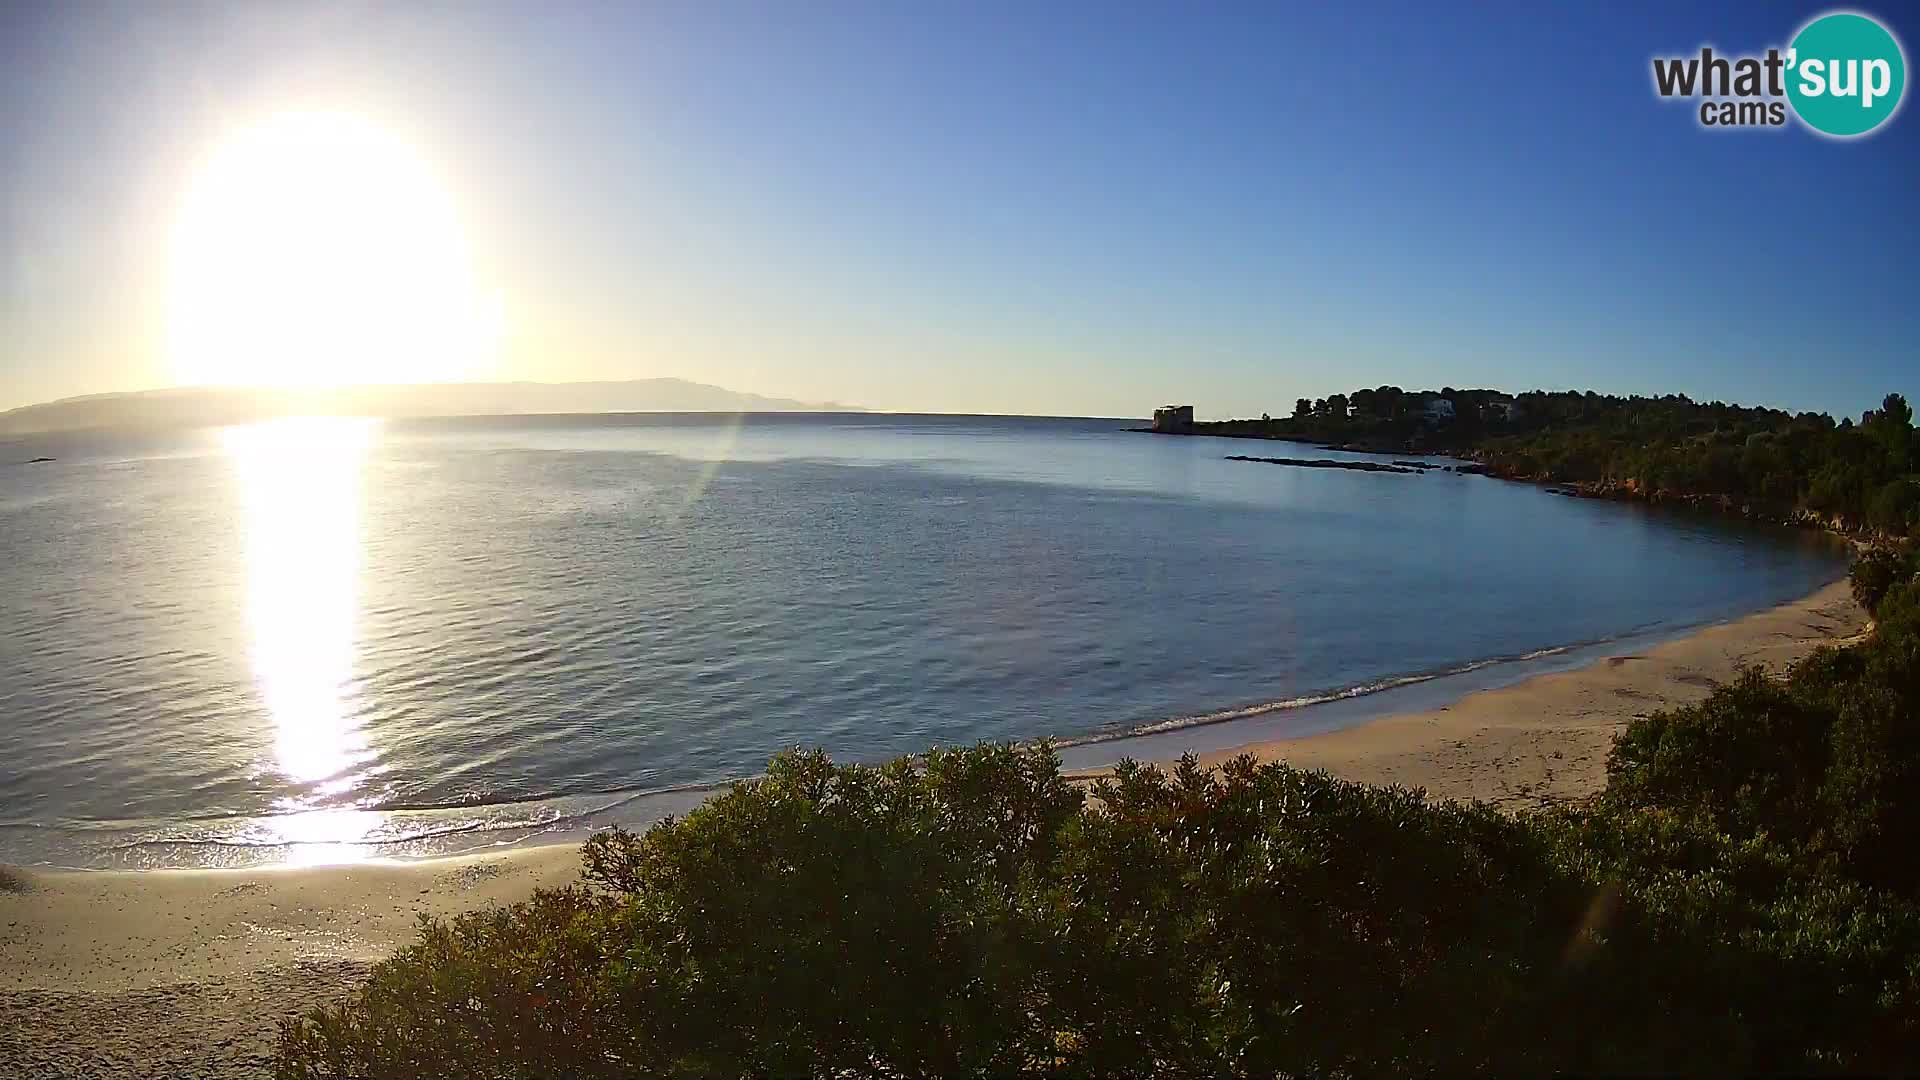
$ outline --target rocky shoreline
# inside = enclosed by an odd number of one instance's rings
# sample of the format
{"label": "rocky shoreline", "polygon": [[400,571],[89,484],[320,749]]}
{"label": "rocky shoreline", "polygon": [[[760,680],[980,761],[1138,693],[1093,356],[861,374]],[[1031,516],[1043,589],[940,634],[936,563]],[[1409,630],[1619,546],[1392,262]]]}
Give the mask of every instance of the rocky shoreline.
{"label": "rocky shoreline", "polygon": [[[1676,508],[1740,519],[1751,523],[1815,529],[1858,543],[1882,539],[1866,528],[1836,515],[1828,517],[1803,508],[1772,505],[1729,495],[1686,493],[1647,488],[1636,480],[1568,480],[1548,474],[1530,474],[1487,463],[1484,451],[1434,448],[1419,452],[1456,459],[1462,464],[1436,467],[1397,458],[1387,465],[1315,459],[1272,458],[1230,454],[1227,459],[1313,467],[1350,468],[1358,471],[1412,473],[1441,470],[1543,486],[1552,494]],[[1292,442],[1342,452],[1386,456],[1408,453],[1407,447],[1388,447],[1241,432],[1195,430],[1188,432],[1153,432],[1145,428],[1132,430],[1157,434]]]}
{"label": "rocky shoreline", "polygon": [[1861,539],[1866,531],[1837,516],[1826,517],[1804,508],[1789,508],[1746,500],[1734,496],[1675,492],[1648,488],[1634,480],[1570,481],[1515,472],[1481,463],[1480,473],[1497,479],[1543,485],[1553,494],[1678,508],[1736,518],[1754,523],[1817,529],[1849,539]]}
{"label": "rocky shoreline", "polygon": [[1417,475],[1429,472],[1445,472],[1482,473],[1485,469],[1475,464],[1455,465],[1444,465],[1408,460],[1396,460],[1390,463],[1342,461],[1333,459],[1310,459],[1240,455],[1228,455],[1225,460],[1265,463],[1304,468],[1325,468],[1378,473]]}

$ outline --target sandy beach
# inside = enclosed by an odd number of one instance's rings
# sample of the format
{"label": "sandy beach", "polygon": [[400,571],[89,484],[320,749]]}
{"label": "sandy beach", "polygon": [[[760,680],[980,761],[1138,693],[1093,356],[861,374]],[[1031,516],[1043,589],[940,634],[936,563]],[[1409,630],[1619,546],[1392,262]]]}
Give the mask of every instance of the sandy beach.
{"label": "sandy beach", "polygon": [[1586,798],[1605,787],[1605,760],[1614,736],[1631,719],[1698,700],[1751,664],[1779,671],[1824,645],[1844,643],[1864,633],[1869,621],[1842,579],[1798,600],[1637,652],[1614,654],[1570,671],[1539,675],[1509,687],[1475,693],[1440,709],[1391,716],[1343,730],[1302,738],[1250,744],[1201,756],[1210,766],[1242,752],[1366,783],[1424,788],[1431,798],[1482,801],[1515,810]]}
{"label": "sandy beach", "polygon": [[[444,915],[523,897],[539,886],[565,884],[577,874],[577,848],[566,844],[415,863],[240,871],[59,872],[11,871],[0,882],[0,1073],[9,1076],[252,1076],[262,1074],[277,1018],[344,992],[369,964],[409,940],[418,914]],[[1329,734],[1251,745],[1206,756],[1209,764],[1242,751],[1365,782],[1423,787],[1435,798],[1477,799],[1515,810],[1589,796],[1603,787],[1605,757],[1613,734],[1634,717],[1698,699],[1749,663],[1781,668],[1818,648],[1862,633],[1867,620],[1839,581],[1799,600],[1636,653],[1610,656],[1577,670],[1538,676],[1511,687],[1478,693],[1435,711],[1393,716]]]}
{"label": "sandy beach", "polygon": [[420,913],[444,915],[521,898],[540,886],[566,884],[578,873],[577,847],[558,845],[420,862],[298,869],[59,872],[14,871],[22,879],[0,895],[0,1072],[7,1077],[126,1076],[262,1076],[278,1017],[341,995],[375,961],[409,940]]}

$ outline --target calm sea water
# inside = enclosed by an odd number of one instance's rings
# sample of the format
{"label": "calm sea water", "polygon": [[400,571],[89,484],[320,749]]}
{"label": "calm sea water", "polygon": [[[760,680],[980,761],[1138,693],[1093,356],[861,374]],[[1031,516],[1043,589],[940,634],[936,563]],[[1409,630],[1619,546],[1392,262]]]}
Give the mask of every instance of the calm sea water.
{"label": "calm sea water", "polygon": [[74,436],[1,444],[0,485],[0,860],[85,866],[309,862],[476,847],[684,806],[794,744],[865,761],[980,739],[1086,738],[1249,713],[1311,728],[1315,701],[1407,680],[1729,617],[1805,594],[1840,571],[1840,555],[1818,538],[1567,498],[1480,477],[1309,470],[1223,460],[1248,444],[1127,434],[1124,421],[961,417],[759,416],[551,417],[384,423],[324,419],[145,438]]}

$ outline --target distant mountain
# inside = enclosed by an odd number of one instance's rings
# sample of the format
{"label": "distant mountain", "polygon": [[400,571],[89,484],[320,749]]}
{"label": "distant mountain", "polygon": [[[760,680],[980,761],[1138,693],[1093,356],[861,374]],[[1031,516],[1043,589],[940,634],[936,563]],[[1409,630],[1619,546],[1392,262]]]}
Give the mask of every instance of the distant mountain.
{"label": "distant mountain", "polygon": [[307,389],[241,388],[183,388],[74,397],[0,412],[0,436],[94,428],[179,428],[245,423],[279,416],[309,414],[363,415],[390,418],[446,416],[629,412],[861,412],[860,407],[766,397],[673,378],[620,381],[561,383],[463,383]]}

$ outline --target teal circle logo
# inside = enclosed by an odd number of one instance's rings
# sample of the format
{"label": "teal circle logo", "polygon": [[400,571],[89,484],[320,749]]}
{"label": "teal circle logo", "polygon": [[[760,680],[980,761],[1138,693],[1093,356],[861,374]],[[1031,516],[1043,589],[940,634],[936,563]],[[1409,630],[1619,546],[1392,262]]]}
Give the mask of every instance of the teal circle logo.
{"label": "teal circle logo", "polygon": [[1905,61],[1902,49],[1891,33],[1876,20],[1850,11],[1818,17],[1799,32],[1789,48],[1787,94],[1796,114],[1814,130],[1843,139],[1865,134],[1884,124],[1898,109],[1905,89]]}

